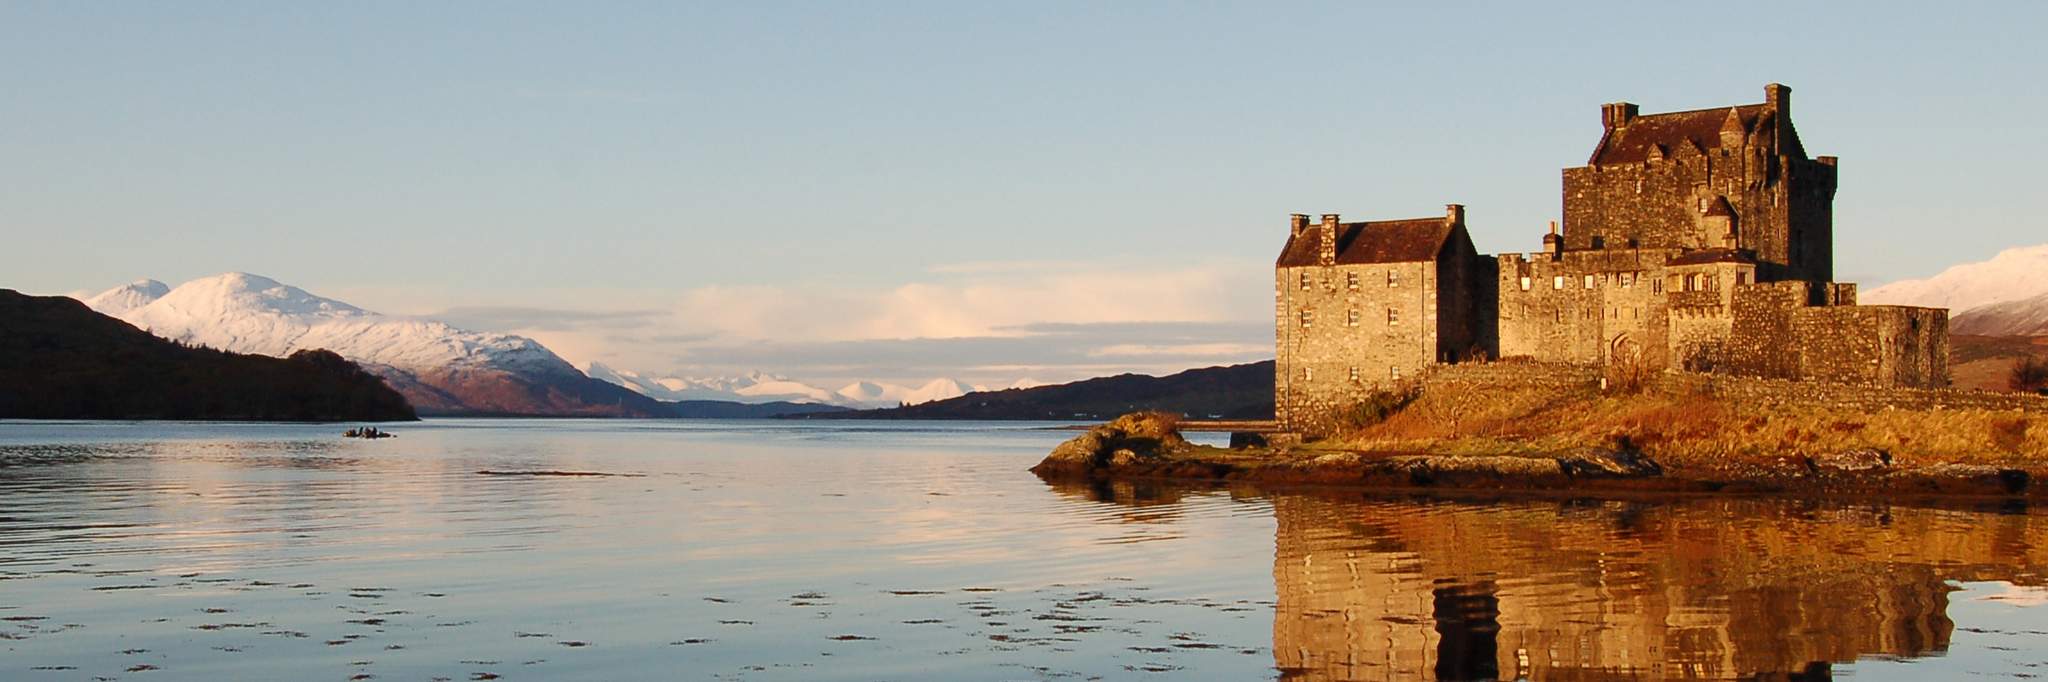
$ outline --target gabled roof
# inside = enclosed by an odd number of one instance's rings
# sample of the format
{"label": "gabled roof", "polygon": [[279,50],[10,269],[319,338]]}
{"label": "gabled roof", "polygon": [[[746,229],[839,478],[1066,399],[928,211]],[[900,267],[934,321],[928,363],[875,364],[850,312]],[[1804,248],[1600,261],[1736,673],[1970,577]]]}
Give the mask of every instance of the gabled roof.
{"label": "gabled roof", "polygon": [[1637,163],[1650,159],[1652,148],[1661,147],[1661,156],[1675,155],[1682,147],[1690,146],[1703,152],[1721,148],[1721,132],[1732,110],[1741,129],[1746,132],[1757,131],[1759,120],[1767,115],[1767,104],[1754,104],[1635,116],[1622,127],[1610,128],[1589,162],[1594,165]]}
{"label": "gabled roof", "polygon": [[[1343,223],[1338,226],[1336,264],[1354,264],[1427,262],[1436,260],[1455,230],[1444,217]],[[1277,267],[1318,266],[1322,230],[1320,224],[1311,224],[1297,236],[1291,236],[1277,262]]]}

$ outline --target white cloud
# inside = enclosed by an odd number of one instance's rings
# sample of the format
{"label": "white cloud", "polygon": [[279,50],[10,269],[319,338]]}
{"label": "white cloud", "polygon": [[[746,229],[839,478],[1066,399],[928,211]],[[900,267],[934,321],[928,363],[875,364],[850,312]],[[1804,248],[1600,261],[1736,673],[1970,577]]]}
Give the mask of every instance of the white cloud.
{"label": "white cloud", "polygon": [[655,290],[462,292],[439,311],[406,310],[535,338],[578,366],[595,360],[615,367],[655,373],[734,374],[760,369],[819,383],[856,379],[917,383],[941,375],[1000,386],[1027,375],[1043,380],[1078,378],[1125,371],[1166,371],[1270,356],[1270,266],[1248,261],[1146,264],[1082,261],[993,261],[935,267],[892,285],[842,288],[827,282],[703,286],[677,291]]}

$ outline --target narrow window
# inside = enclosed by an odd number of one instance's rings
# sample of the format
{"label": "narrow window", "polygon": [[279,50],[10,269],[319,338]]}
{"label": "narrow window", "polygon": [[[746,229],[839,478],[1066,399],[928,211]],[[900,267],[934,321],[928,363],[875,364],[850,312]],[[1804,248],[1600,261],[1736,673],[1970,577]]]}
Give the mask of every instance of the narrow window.
{"label": "narrow window", "polygon": [[1305,311],[1300,312],[1299,317],[1300,326],[1303,328],[1311,328],[1313,321],[1313,311]]}
{"label": "narrow window", "polygon": [[1532,283],[1531,278],[1526,276],[1520,278],[1520,290],[1527,291],[1531,290]]}
{"label": "narrow window", "polygon": [[1391,379],[1395,380],[1399,380],[1401,378],[1400,369],[1397,367],[1390,367],[1390,375]]}
{"label": "narrow window", "polygon": [[1398,271],[1390,269],[1387,274],[1387,283],[1390,288],[1399,286],[1399,281],[1400,279]]}
{"label": "narrow window", "polygon": [[1360,315],[1357,309],[1347,310],[1347,326],[1355,327],[1358,326],[1360,319]]}
{"label": "narrow window", "polygon": [[1347,289],[1356,291],[1360,288],[1360,279],[1358,273],[1354,272],[1346,272],[1346,281]]}
{"label": "narrow window", "polygon": [[1652,285],[1653,289],[1653,293],[1663,293],[1664,288],[1663,279],[1660,277],[1653,280]]}
{"label": "narrow window", "polygon": [[1313,369],[1309,367],[1304,367],[1302,371],[1302,378],[1304,382],[1308,382],[1313,381]]}
{"label": "narrow window", "polygon": [[1619,275],[1621,287],[1625,288],[1632,288],[1634,281],[1634,273],[1623,273]]}
{"label": "narrow window", "polygon": [[1553,288],[1560,291],[1564,286],[1565,278],[1560,275],[1558,276],[1554,276],[1553,281]]}
{"label": "narrow window", "polygon": [[1394,308],[1389,308],[1387,312],[1387,321],[1389,326],[1392,326],[1398,323],[1399,319],[1398,309]]}
{"label": "narrow window", "polygon": [[1358,367],[1354,366],[1349,368],[1349,380],[1354,383],[1360,381],[1360,372]]}
{"label": "narrow window", "polygon": [[1582,284],[1583,288],[1590,289],[1594,288],[1594,275],[1588,274],[1583,276],[1583,282]]}
{"label": "narrow window", "polygon": [[1564,318],[1563,311],[1560,309],[1554,312],[1556,322],[1563,322]]}
{"label": "narrow window", "polygon": [[1748,284],[1748,273],[1738,272],[1735,278],[1735,282],[1737,286],[1740,286]]}
{"label": "narrow window", "polygon": [[1301,290],[1307,290],[1311,288],[1310,277],[1309,273],[1303,271],[1299,276],[1299,286]]}

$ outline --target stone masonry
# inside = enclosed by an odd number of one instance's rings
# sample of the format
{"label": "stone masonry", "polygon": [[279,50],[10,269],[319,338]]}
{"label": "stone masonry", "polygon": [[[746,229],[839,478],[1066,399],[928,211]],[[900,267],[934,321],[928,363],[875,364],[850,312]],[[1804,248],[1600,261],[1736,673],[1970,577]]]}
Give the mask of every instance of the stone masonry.
{"label": "stone masonry", "polygon": [[1306,214],[1291,217],[1288,241],[1276,266],[1276,416],[1284,426],[1414,376],[1428,365],[1513,357],[1594,367],[1627,362],[1645,367],[1889,387],[1939,388],[1948,385],[1947,310],[1855,304],[1855,285],[1832,282],[1832,209],[1838,161],[1833,157],[1808,158],[1791,121],[1791,88],[1771,83],[1762,103],[1647,115],[1628,102],[1602,106],[1602,135],[1586,165],[1563,170],[1563,224],[1552,223],[1538,253],[1481,256],[1469,241],[1463,207],[1451,204],[1443,218],[1343,223],[1333,214],[1312,226]]}

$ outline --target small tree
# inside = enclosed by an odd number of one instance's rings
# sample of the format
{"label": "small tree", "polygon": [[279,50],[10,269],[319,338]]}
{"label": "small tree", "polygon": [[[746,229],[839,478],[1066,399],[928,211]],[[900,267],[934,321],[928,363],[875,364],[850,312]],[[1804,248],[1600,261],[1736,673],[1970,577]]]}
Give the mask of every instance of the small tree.
{"label": "small tree", "polygon": [[2009,389],[2016,391],[2041,391],[2048,388],[2048,359],[2033,357],[2022,358],[2013,368],[2009,376]]}

